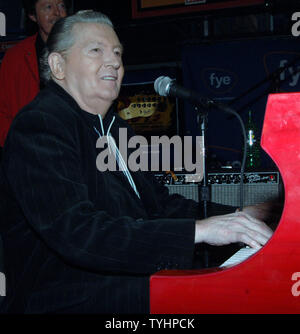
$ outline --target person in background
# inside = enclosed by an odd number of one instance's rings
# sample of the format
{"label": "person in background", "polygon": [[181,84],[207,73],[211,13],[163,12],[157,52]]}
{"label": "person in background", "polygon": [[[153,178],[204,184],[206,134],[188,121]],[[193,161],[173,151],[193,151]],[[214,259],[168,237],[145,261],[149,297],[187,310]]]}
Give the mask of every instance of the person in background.
{"label": "person in background", "polygon": [[[203,219],[196,202],[179,195],[169,195],[168,190],[143,170],[132,171],[127,165],[128,157],[122,155],[118,148],[122,139],[119,135],[120,130],[126,130],[129,139],[135,136],[130,126],[115,113],[112,107],[113,103],[118,97],[124,73],[122,58],[123,48],[109,18],[100,12],[86,11],[58,20],[48,37],[43,63],[43,77],[48,82],[35,99],[18,113],[14,120],[6,140],[0,172],[0,216],[6,218],[0,225],[0,230],[3,240],[5,271],[7,282],[6,298],[1,306],[4,313],[150,313],[149,284],[150,275],[162,269],[191,269],[193,265],[195,244],[206,243],[217,246],[241,242],[258,249],[264,245],[272,235],[272,230],[257,217],[263,218],[267,216],[263,211],[235,212],[235,208],[230,208],[230,213],[222,214]],[[97,157],[106,149],[95,144],[102,138],[107,138],[108,151],[120,169],[101,170],[97,165]],[[128,148],[127,155],[131,154],[133,149]]]}
{"label": "person in background", "polygon": [[0,81],[1,85],[0,94],[0,147],[4,146],[5,140],[12,121],[20,109],[33,100],[41,88],[41,83],[39,73],[39,62],[38,60],[41,56],[43,48],[50,32],[55,22],[59,19],[67,15],[66,5],[64,0],[23,0],[24,9],[30,20],[36,23],[38,32],[20,42],[15,46],[7,50],[0,67]]}

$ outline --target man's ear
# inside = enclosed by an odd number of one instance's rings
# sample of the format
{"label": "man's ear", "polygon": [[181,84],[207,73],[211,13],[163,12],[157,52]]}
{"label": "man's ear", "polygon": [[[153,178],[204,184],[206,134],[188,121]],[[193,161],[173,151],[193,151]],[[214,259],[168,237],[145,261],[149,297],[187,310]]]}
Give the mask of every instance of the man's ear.
{"label": "man's ear", "polygon": [[58,80],[63,80],[65,77],[65,61],[61,54],[57,53],[58,52],[54,52],[50,54],[48,58],[48,62],[53,76]]}

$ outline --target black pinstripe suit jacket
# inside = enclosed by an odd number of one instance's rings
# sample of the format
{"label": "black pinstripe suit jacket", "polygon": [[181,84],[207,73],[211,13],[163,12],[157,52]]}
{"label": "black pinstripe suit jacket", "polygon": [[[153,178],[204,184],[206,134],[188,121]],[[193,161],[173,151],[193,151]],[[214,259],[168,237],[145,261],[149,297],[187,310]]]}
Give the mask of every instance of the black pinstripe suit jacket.
{"label": "black pinstripe suit jacket", "polygon": [[[193,259],[195,219],[191,217],[196,216],[196,203],[185,199],[178,195],[171,196],[148,175],[138,171],[132,174],[142,199],[136,196],[122,172],[98,172],[95,161],[100,150],[95,147],[98,136],[92,127],[100,128],[98,117],[81,110],[73,98],[52,81],[29,105],[19,112],[13,123],[5,144],[0,174],[1,190],[1,233],[3,238],[7,283],[7,295],[3,307],[5,312],[18,312],[39,313],[46,312],[113,313],[147,313],[149,309],[149,275],[163,268],[190,268]],[[117,116],[111,132],[118,143],[118,129],[128,125]],[[104,119],[104,129],[110,124],[113,112],[109,112]]]}

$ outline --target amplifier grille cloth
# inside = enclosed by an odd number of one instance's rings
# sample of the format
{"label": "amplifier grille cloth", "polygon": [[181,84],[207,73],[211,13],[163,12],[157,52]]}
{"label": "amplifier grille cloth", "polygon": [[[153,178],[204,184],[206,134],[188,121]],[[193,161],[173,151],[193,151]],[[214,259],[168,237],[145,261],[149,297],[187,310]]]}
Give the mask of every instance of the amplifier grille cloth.
{"label": "amplifier grille cloth", "polygon": [[[244,205],[251,205],[263,202],[269,200],[278,199],[280,194],[279,184],[244,184]],[[226,205],[239,206],[240,202],[240,186],[237,184],[225,184],[223,185],[211,185],[210,192],[211,190],[211,201],[214,202]],[[198,201],[198,185],[194,184],[184,184],[182,185],[167,185],[170,194],[176,193],[180,194],[189,199],[194,199],[192,200]]]}

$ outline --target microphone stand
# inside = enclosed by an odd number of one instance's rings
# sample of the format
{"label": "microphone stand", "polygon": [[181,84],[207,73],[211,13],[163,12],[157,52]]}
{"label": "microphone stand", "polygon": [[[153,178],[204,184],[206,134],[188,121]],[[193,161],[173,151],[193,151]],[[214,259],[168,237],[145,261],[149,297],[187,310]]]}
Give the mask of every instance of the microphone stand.
{"label": "microphone stand", "polygon": [[208,120],[208,116],[206,111],[205,113],[202,112],[198,112],[198,111],[198,107],[195,107],[195,111],[199,113],[197,115],[197,121],[203,141],[204,145],[203,150],[203,158],[202,162],[203,174],[203,180],[202,185],[198,188],[199,196],[199,200],[203,205],[204,218],[208,218],[207,209],[207,203],[210,199],[210,192],[208,187],[207,176],[206,155],[206,129]]}
{"label": "microphone stand", "polygon": [[[199,103],[195,106],[195,110],[197,113],[197,121],[200,132],[203,137],[203,141],[204,145],[203,150],[203,180],[202,185],[198,184],[199,205],[200,203],[203,208],[203,217],[204,219],[208,217],[208,209],[207,205],[210,200],[210,189],[208,185],[208,176],[206,162],[206,134],[208,119],[208,111],[211,107],[214,107],[224,112],[232,114],[237,117],[237,118],[240,123],[243,135],[244,141],[244,152],[241,166],[240,177],[240,205],[239,207],[241,211],[244,205],[243,182],[245,168],[246,156],[246,143],[247,141],[245,128],[242,120],[239,114],[234,110],[228,106],[223,104],[214,102],[213,100],[207,99],[201,99]],[[204,267],[209,267],[209,252],[208,248],[204,246],[203,252],[204,258]],[[200,110],[198,106],[201,106],[208,110],[204,112]]]}
{"label": "microphone stand", "polygon": [[[204,219],[208,217],[207,206],[208,202],[210,199],[210,189],[208,185],[208,180],[206,160],[206,132],[208,120],[208,113],[206,110],[205,112],[199,111],[198,106],[195,106],[195,111],[197,114],[197,123],[200,130],[200,133],[203,139],[203,156],[202,164],[203,172],[203,179],[201,184],[198,184],[198,191],[199,203],[201,203],[203,210],[203,217]],[[204,267],[209,267],[209,253],[206,247],[204,247]]]}
{"label": "microphone stand", "polygon": [[[213,107],[226,113],[234,115],[238,120],[240,124],[244,140],[244,152],[242,160],[240,176],[240,204],[239,209],[242,211],[244,205],[243,182],[244,175],[245,169],[246,158],[247,144],[247,139],[245,127],[243,121],[240,116],[235,110],[228,106],[221,103],[217,103],[212,100],[207,98],[199,97],[197,105],[201,105],[203,107],[207,109]],[[200,131],[205,137],[206,126],[206,122],[202,121]],[[205,199],[206,201],[210,199],[209,194],[205,188],[208,184],[204,183],[204,187]],[[206,169],[204,164],[204,182],[206,182]],[[198,120],[200,112],[196,105],[195,109],[198,113]],[[205,153],[203,158],[205,160]],[[206,206],[205,210],[208,208]],[[206,211],[203,212],[207,213]],[[206,115],[207,118],[207,112]],[[204,144],[205,147],[205,141]],[[205,161],[204,162],[206,165]]]}
{"label": "microphone stand", "polygon": [[[212,107],[234,115],[236,116],[240,123],[242,129],[244,140],[244,151],[240,176],[240,210],[242,210],[244,201],[243,194],[243,180],[246,157],[246,148],[247,140],[245,128],[243,121],[237,112],[228,106],[220,103],[218,103],[211,99],[205,97],[201,97],[197,92],[181,87],[173,83],[174,80],[172,80],[168,77],[161,76],[155,80],[154,87],[155,91],[160,95],[165,96],[176,96],[193,102],[193,104],[197,113],[197,122],[203,137],[204,144],[203,165],[203,185],[198,184],[199,203],[203,203],[203,208],[204,218],[207,218],[207,204],[210,199],[210,194],[207,182],[206,159],[205,141],[207,121],[207,113],[200,111],[199,107],[209,110]],[[206,268],[208,265],[208,250],[204,249],[206,254],[204,258]]]}

